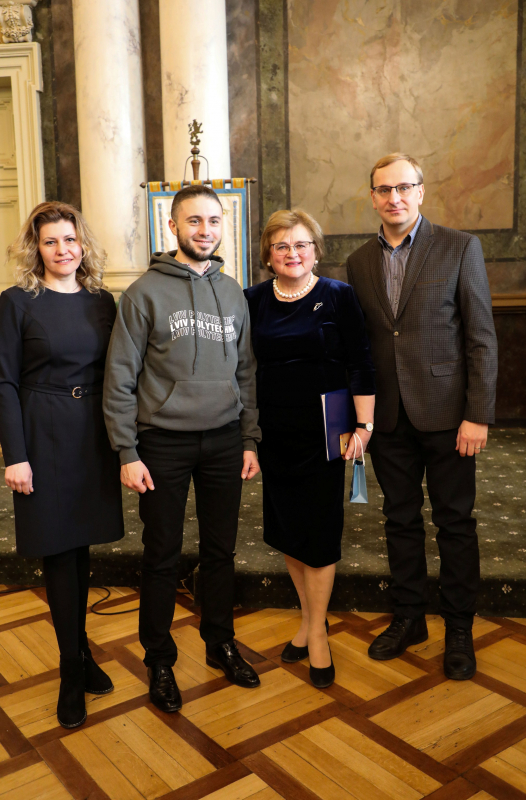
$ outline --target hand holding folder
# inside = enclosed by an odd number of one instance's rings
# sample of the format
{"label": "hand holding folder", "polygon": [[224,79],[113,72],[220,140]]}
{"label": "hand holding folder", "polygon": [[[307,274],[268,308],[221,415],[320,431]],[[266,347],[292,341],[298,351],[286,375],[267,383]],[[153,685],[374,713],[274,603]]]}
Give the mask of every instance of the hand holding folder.
{"label": "hand holding folder", "polygon": [[351,408],[352,398],[348,389],[340,389],[321,395],[325,431],[327,460],[332,460],[345,455],[354,427],[351,416]]}
{"label": "hand holding folder", "polygon": [[362,441],[358,434],[352,433],[351,429],[355,427],[351,417],[351,405],[353,401],[348,389],[341,389],[321,395],[325,431],[327,460],[332,460],[345,455],[352,436],[359,440],[361,447],[361,459],[356,459],[356,453],[359,448],[355,446],[355,456],[353,460],[353,480],[349,500],[353,502],[368,503],[366,482],[365,478],[364,451]]}

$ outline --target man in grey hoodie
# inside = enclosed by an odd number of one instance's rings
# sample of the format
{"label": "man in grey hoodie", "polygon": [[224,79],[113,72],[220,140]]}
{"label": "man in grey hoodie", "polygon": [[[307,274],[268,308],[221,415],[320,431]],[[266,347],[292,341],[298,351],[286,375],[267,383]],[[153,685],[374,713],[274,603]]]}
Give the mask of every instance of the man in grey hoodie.
{"label": "man in grey hoodie", "polygon": [[104,411],[111,444],[120,455],[122,484],[140,493],[139,512],[143,524],[143,557],[139,635],[148,669],[151,701],[164,712],[178,711],[183,702],[172,671],[178,652],[170,631],[176,600],[177,567],[180,559],[186,501],[191,477],[194,482],[200,536],[201,636],[206,644],[206,664],[223,670],[228,679],[239,686],[258,687],[258,674],[241,658],[233,639],[234,560],[242,482],[259,473],[255,444],[262,438],[257,422],[255,378],[256,365],[251,345],[249,313],[243,293],[237,282],[220,271],[224,261],[213,255],[222,240],[222,208],[216,193],[204,186],[195,185],[181,190],[174,198],[170,225],[178,240],[177,252],[153,254],[149,270],[122,294],[108,354],[104,390]]}

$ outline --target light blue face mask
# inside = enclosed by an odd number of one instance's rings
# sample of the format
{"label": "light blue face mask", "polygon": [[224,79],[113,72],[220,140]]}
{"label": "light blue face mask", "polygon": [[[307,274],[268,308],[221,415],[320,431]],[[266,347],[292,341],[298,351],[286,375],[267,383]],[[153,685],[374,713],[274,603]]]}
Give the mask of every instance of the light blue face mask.
{"label": "light blue face mask", "polygon": [[353,472],[351,488],[349,498],[350,502],[359,503],[368,503],[368,499],[365,469],[365,459],[363,445],[361,439],[357,434],[353,434],[355,445],[355,453],[356,455],[357,439],[361,447],[361,456],[357,459],[353,456]]}

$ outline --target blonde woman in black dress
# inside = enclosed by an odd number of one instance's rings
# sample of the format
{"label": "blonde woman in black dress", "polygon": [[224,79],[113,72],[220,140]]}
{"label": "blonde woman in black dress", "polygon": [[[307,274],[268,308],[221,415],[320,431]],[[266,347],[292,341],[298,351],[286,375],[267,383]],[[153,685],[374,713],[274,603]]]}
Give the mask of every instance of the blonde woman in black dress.
{"label": "blonde woman in black dress", "polygon": [[70,205],[46,201],[35,208],[7,253],[18,262],[16,284],[0,295],[0,440],[6,465],[5,482],[14,492],[17,552],[24,557],[42,557],[47,596],[59,646],[61,683],[57,711],[59,723],[67,728],[77,727],[86,719],[84,691],[101,695],[114,689],[111,680],[93,660],[86,635],[85,626],[89,578],[89,545],[116,541],[124,535],[118,457],[110,448],[102,413],[102,383],[107,349],[116,311],[113,296],[101,288],[104,257],[80,213]]}

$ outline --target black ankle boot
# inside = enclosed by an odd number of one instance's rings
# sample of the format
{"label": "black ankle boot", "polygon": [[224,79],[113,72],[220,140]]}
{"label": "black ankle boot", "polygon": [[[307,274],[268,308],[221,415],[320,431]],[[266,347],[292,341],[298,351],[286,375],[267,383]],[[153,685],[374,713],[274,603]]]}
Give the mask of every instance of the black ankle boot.
{"label": "black ankle boot", "polygon": [[444,671],[446,678],[454,680],[466,680],[470,679],[475,675],[476,669],[476,660],[471,629],[456,628],[446,622],[444,665]]}
{"label": "black ankle boot", "polygon": [[99,695],[110,693],[114,688],[111,679],[95,661],[91,653],[86,634],[81,642],[81,655],[83,659],[83,663],[85,680],[85,690],[87,693]]}
{"label": "black ankle boot", "polygon": [[421,616],[417,618],[405,618],[395,614],[388,628],[378,635],[368,648],[369,657],[376,660],[388,660],[401,656],[410,645],[422,643],[428,639],[428,631],[425,616]]}
{"label": "black ankle boot", "polygon": [[57,707],[57,717],[61,726],[65,728],[74,728],[83,724],[87,716],[84,693],[85,688],[84,667],[83,657],[79,655],[74,657],[60,657],[60,674],[61,682]]}

